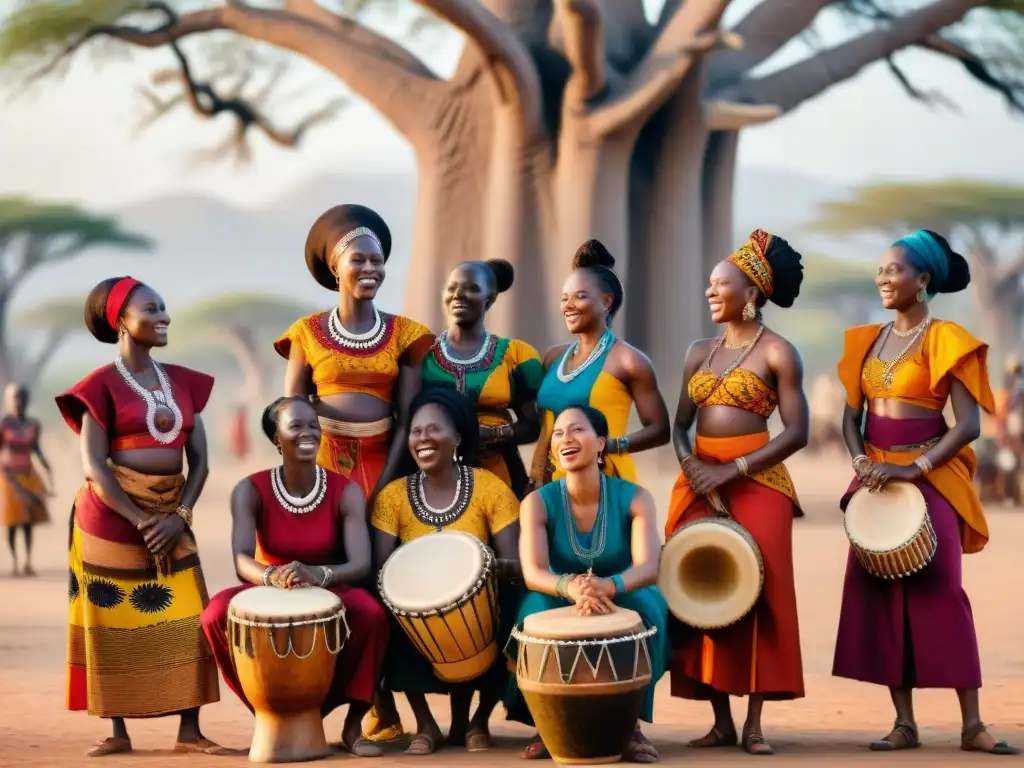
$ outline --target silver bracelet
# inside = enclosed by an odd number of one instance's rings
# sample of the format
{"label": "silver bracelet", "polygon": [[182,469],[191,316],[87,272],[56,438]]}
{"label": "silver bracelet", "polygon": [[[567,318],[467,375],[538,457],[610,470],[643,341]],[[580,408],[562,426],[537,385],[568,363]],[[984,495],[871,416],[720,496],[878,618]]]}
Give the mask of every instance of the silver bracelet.
{"label": "silver bracelet", "polygon": [[332,575],[331,569],[323,566],[320,566],[324,574],[319,587],[325,587]]}
{"label": "silver bracelet", "polygon": [[271,565],[266,568],[263,574],[262,581],[264,586],[270,586],[269,577],[273,570],[274,570],[275,566]]}
{"label": "silver bracelet", "polygon": [[744,456],[740,456],[733,461],[736,465],[740,476],[746,476],[748,473],[748,464],[747,460]]}

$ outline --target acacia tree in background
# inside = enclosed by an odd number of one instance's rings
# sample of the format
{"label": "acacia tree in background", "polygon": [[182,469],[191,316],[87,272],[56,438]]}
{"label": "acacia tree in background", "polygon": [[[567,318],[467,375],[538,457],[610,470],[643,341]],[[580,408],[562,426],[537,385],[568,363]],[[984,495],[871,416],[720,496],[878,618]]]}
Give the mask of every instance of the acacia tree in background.
{"label": "acacia tree in background", "polygon": [[18,363],[15,368],[18,382],[31,389],[38,383],[44,372],[64,343],[77,333],[85,330],[83,319],[84,296],[52,298],[35,304],[15,317],[13,324],[20,342],[30,339],[30,345],[19,344]]}
{"label": "acacia tree in background", "polygon": [[[1003,93],[1011,105],[1019,107],[1016,68],[1024,0],[762,0],[728,31],[720,25],[728,0],[668,0],[652,24],[645,16],[643,0],[419,0],[417,5],[464,33],[467,43],[452,78],[441,78],[404,46],[362,24],[361,11],[389,0],[342,1],[286,0],[270,3],[125,0],[24,0],[0,33],[0,61],[48,70],[93,40],[114,39],[139,48],[170,48],[176,69],[159,75],[184,85],[182,96],[153,102],[157,116],[180,102],[204,117],[235,116],[239,141],[255,128],[280,145],[295,145],[309,126],[325,118],[329,105],[291,131],[280,130],[243,85],[219,86],[216,76],[202,77],[182,47],[186,39],[227,30],[246,39],[291,51],[331,73],[375,107],[410,143],[418,162],[418,205],[405,311],[422,322],[439,328],[441,283],[456,261],[498,255],[518,267],[517,290],[492,310],[494,330],[524,337],[541,346],[565,333],[555,312],[557,293],[575,248],[587,237],[600,237],[616,256],[628,288],[623,331],[651,355],[669,391],[677,387],[686,340],[702,332],[706,323],[704,303],[680,298],[680,289],[704,282],[709,265],[731,249],[733,187],[739,131],[775,119],[877,61],[886,61],[911,96],[925,100],[892,56],[914,46],[960,61],[971,76]],[[851,39],[764,75],[762,64],[814,26],[820,12],[842,13],[862,24]]]}
{"label": "acacia tree in background", "polygon": [[830,203],[824,206],[816,229],[836,234],[879,233],[895,239],[914,229],[927,228],[942,234],[969,259],[972,277],[971,286],[982,338],[1001,354],[1020,351],[1021,322],[1024,317],[1024,187],[973,180],[947,180],[932,182],[864,186],[849,200]]}
{"label": "acacia tree in background", "polygon": [[[88,213],[73,205],[38,202],[22,198],[0,198],[0,387],[19,376],[35,380],[53,352],[47,343],[40,347],[42,359],[19,361],[10,338],[9,328],[11,304],[17,291],[37,270],[75,258],[94,248],[115,248],[147,252],[153,243],[143,235],[122,229],[115,217]],[[62,340],[68,328],[68,305],[66,300],[58,300],[39,309],[44,314],[48,308],[55,313],[51,318],[37,313],[38,327],[51,334],[53,343]],[[83,297],[78,302],[78,324],[82,325]]]}

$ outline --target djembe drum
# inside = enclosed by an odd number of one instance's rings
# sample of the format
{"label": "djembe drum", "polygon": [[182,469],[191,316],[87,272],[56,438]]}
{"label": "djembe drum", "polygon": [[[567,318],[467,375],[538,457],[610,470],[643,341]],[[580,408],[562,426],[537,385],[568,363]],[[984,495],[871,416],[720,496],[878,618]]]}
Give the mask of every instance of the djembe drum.
{"label": "djembe drum", "polygon": [[673,533],[663,547],[659,568],[658,585],[672,614],[686,625],[703,630],[722,628],[736,623],[749,613],[759,599],[764,581],[764,567],[761,552],[752,535],[729,514],[717,493],[711,493],[708,498],[717,515],[688,522]]}
{"label": "djembe drum", "polygon": [[618,763],[636,728],[641,711],[646,688],[652,681],[652,665],[647,640],[656,633],[656,628],[645,629],[642,619],[634,610],[618,609],[608,614],[580,616],[575,605],[549,610],[525,617],[522,632],[514,628],[512,636],[518,643],[517,682],[535,722],[540,737],[554,762],[567,765]]}
{"label": "djembe drum", "polygon": [[431,662],[435,675],[441,680],[451,684],[475,679],[488,670],[497,658],[498,603],[494,553],[474,536],[458,531],[442,531],[425,535],[399,546],[386,561],[379,574],[378,587],[383,602],[418,651]]}
{"label": "djembe drum", "polygon": [[891,481],[875,492],[861,486],[851,497],[844,516],[845,531],[858,561],[867,572],[877,577],[888,579],[901,578],[921,570],[931,562],[937,549],[938,541],[928,513],[926,499],[914,483]]}
{"label": "djembe drum", "polygon": [[228,630],[234,666],[241,686],[256,715],[249,760],[258,763],[296,762],[321,758],[329,754],[322,721],[321,706],[330,690],[338,654],[350,635],[341,599],[330,591],[316,587],[285,589],[258,586],[236,594],[229,603]]}

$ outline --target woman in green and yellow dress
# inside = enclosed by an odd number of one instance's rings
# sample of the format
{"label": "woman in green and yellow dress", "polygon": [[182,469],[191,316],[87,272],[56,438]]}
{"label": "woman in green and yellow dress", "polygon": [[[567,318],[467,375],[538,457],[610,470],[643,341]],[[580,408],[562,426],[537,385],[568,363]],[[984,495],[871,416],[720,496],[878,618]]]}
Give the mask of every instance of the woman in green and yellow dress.
{"label": "woman in green and yellow dress", "polygon": [[479,466],[499,476],[521,500],[527,492],[528,478],[518,447],[535,442],[541,432],[535,399],[545,374],[542,359],[533,347],[520,340],[496,336],[486,330],[484,317],[499,295],[511,288],[514,278],[513,266],[506,261],[496,260],[464,262],[453,270],[446,286],[443,300],[449,327],[441,334],[422,364],[422,388],[443,387],[454,388],[474,401],[479,422],[480,442]]}
{"label": "woman in green and yellow dress", "polygon": [[[523,592],[515,583],[521,576],[518,560],[519,502],[508,486],[488,470],[473,467],[478,440],[477,420],[472,402],[452,389],[436,388],[422,391],[411,404],[408,446],[418,469],[407,477],[390,482],[377,496],[371,516],[374,567],[379,570],[390,555],[402,544],[440,530],[467,532],[495,550],[499,583],[500,623],[497,640],[499,651],[508,640]],[[469,683],[445,684],[434,675],[430,662],[414,647],[402,630],[396,628],[391,634],[385,669],[385,690],[405,693],[416,717],[416,731],[406,753],[414,755],[430,755],[441,746],[442,735],[426,701],[425,694],[451,695],[452,723],[446,743],[463,745],[471,752],[483,752],[492,746],[487,721],[510,684],[510,673],[501,652],[490,669]],[[472,718],[468,717],[473,694],[479,690],[480,702]]]}
{"label": "woman in green and yellow dress", "polygon": [[[568,331],[578,338],[574,343],[555,346],[544,357],[546,373],[537,396],[537,406],[541,413],[543,430],[535,451],[530,474],[531,485],[536,488],[566,475],[551,453],[551,433],[556,415],[571,406],[589,406],[601,412],[608,421],[610,434],[605,451],[604,473],[633,482],[638,482],[632,454],[666,445],[671,437],[668,411],[660,391],[652,363],[644,353],[615,336],[610,327],[613,318],[622,305],[624,297],[623,287],[613,268],[616,261],[598,240],[589,240],[579,248],[573,259],[573,270],[563,286],[561,308]],[[635,407],[642,426],[635,433],[627,434],[630,412]]]}

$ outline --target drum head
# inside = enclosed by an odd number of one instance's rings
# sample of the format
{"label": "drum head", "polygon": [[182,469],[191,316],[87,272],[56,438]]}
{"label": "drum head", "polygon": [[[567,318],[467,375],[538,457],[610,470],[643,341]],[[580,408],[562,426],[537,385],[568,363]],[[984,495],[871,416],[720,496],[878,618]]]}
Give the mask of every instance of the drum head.
{"label": "drum head", "polygon": [[576,640],[610,638],[625,636],[644,629],[643,621],[638,613],[629,609],[617,608],[613,613],[587,616],[580,616],[577,609],[574,605],[548,610],[527,616],[523,623],[523,634],[539,638],[553,640]]}
{"label": "drum head", "polygon": [[728,519],[709,518],[687,525],[668,539],[662,553],[658,585],[672,613],[686,623],[700,628],[725,626],[743,617],[756,602],[760,594],[763,582],[762,565],[759,555],[750,542]]}
{"label": "drum head", "polygon": [[412,612],[426,612],[452,605],[470,592],[480,579],[485,565],[485,555],[480,541],[467,533],[452,531],[443,531],[429,534],[400,545],[386,561],[381,574],[381,590],[384,597],[397,609]]}
{"label": "drum head", "polygon": [[888,551],[910,541],[919,531],[927,513],[927,506],[923,495],[915,484],[894,480],[880,490],[872,492],[863,487],[857,490],[850,499],[845,514],[845,529],[851,542],[869,551],[878,552]]}
{"label": "drum head", "polygon": [[257,586],[239,593],[232,598],[229,604],[229,613],[251,620],[258,621],[287,623],[293,621],[328,617],[334,615],[342,606],[341,598],[329,591],[318,587],[297,588],[289,590],[266,586]]}

